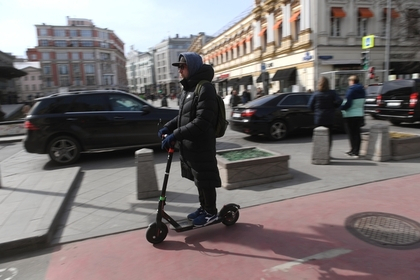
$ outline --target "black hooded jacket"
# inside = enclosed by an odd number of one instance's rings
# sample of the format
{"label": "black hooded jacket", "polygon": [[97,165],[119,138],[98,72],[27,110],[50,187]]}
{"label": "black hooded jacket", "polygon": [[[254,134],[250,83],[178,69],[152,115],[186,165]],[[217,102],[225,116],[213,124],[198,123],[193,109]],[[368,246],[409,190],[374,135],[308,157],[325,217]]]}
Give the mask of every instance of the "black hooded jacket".
{"label": "black hooded jacket", "polygon": [[191,64],[196,63],[201,64],[199,68],[193,73],[190,73],[188,78],[180,81],[183,86],[183,91],[180,97],[180,109],[177,117],[164,125],[173,133],[179,144],[181,167],[182,176],[194,181],[197,187],[221,187],[221,182],[216,157],[216,144],[215,129],[218,113],[218,108],[216,92],[214,86],[210,83],[206,83],[202,86],[198,95],[194,97],[194,91],[197,85],[201,80],[212,81],[214,74],[212,66],[201,63],[201,57],[190,56],[189,53],[183,53],[189,68],[194,69]]}

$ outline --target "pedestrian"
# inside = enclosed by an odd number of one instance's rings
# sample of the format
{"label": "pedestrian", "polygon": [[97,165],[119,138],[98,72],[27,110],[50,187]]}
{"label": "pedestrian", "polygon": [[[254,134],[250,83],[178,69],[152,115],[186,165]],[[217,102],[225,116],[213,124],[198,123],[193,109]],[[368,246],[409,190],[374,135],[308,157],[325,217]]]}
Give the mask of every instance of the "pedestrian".
{"label": "pedestrian", "polygon": [[231,108],[238,106],[241,101],[240,96],[239,98],[237,90],[233,89],[235,90],[232,90],[231,94],[230,105]]}
{"label": "pedestrian", "polygon": [[216,141],[215,130],[218,113],[218,106],[215,87],[210,83],[204,83],[198,95],[193,94],[198,83],[203,80],[211,82],[214,76],[214,70],[212,66],[207,64],[203,64],[201,56],[196,53],[190,52],[184,52],[179,55],[179,61],[171,64],[177,67],[183,80],[180,81],[183,87],[180,99],[180,106],[179,115],[164,125],[164,126],[158,133],[159,138],[166,134],[166,138],[162,141],[162,149],[167,149],[177,143],[179,143],[180,158],[181,166],[181,176],[194,182],[198,190],[198,195],[200,206],[196,211],[188,215],[187,218],[192,221],[194,226],[203,226],[211,223],[217,220],[216,193],[216,188],[221,187],[221,181],[217,164],[216,155]]}
{"label": "pedestrian", "polygon": [[364,105],[366,93],[363,87],[359,82],[359,78],[355,75],[353,75],[348,78],[349,87],[346,93],[345,98],[341,106],[346,131],[348,135],[351,148],[349,152],[346,152],[347,155],[354,158],[358,158],[360,149],[361,139],[361,127],[364,121]]}
{"label": "pedestrian", "polygon": [[242,104],[246,104],[247,102],[251,101],[251,94],[247,88],[246,87],[242,94]]}
{"label": "pedestrian", "polygon": [[308,103],[308,107],[314,112],[314,123],[316,127],[323,126],[329,129],[329,147],[331,152],[332,142],[332,129],[334,122],[334,118],[336,110],[341,106],[342,100],[338,95],[335,90],[331,90],[329,84],[329,80],[325,77],[321,77],[318,83],[316,92],[312,94],[310,98]]}
{"label": "pedestrian", "polygon": [[264,93],[262,91],[261,87],[258,87],[257,89],[256,98],[258,98],[264,95]]}

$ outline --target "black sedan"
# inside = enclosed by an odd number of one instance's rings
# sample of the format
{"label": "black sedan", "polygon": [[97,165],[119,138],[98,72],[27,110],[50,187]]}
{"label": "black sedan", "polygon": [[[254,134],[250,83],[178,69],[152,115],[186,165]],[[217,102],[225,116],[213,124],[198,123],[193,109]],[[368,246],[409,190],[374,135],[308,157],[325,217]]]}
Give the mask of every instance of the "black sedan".
{"label": "black sedan", "polygon": [[[281,93],[264,96],[254,100],[244,105],[233,108],[229,122],[232,130],[251,135],[265,134],[270,140],[281,140],[287,137],[293,131],[300,129],[312,129],[315,127],[314,122],[314,113],[307,106],[311,93],[301,92],[295,92],[293,93]],[[338,109],[334,120],[334,128],[343,132],[343,122],[341,113]]]}
{"label": "black sedan", "polygon": [[59,164],[71,164],[76,162],[82,152],[97,152],[137,147],[158,146],[161,142],[157,135],[158,130],[168,121],[178,115],[178,109],[161,108],[155,107],[144,100],[126,92],[110,90],[91,91],[60,93],[38,99],[28,114],[25,120],[26,136],[23,142],[27,152],[32,153],[49,154],[51,160]]}

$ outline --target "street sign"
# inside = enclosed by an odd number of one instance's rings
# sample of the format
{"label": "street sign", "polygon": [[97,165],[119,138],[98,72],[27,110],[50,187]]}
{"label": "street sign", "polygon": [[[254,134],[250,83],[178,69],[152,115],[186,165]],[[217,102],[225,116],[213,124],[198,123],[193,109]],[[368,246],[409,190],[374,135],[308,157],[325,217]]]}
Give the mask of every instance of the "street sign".
{"label": "street sign", "polygon": [[364,49],[373,48],[374,46],[374,37],[376,36],[372,35],[368,35],[370,36],[364,36],[362,39],[362,49]]}

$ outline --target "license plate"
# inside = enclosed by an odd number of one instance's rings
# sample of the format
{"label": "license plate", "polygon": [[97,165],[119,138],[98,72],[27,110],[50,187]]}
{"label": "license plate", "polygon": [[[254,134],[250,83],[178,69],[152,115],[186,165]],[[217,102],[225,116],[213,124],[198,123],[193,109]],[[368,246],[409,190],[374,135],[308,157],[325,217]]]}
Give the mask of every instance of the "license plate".
{"label": "license plate", "polygon": [[389,102],[388,101],[387,106],[392,107],[400,106],[401,103],[399,102]]}
{"label": "license plate", "polygon": [[241,116],[241,114],[239,113],[233,113],[233,117],[236,118],[240,118]]}
{"label": "license plate", "polygon": [[366,99],[366,102],[373,102],[377,99],[373,98],[370,98]]}

